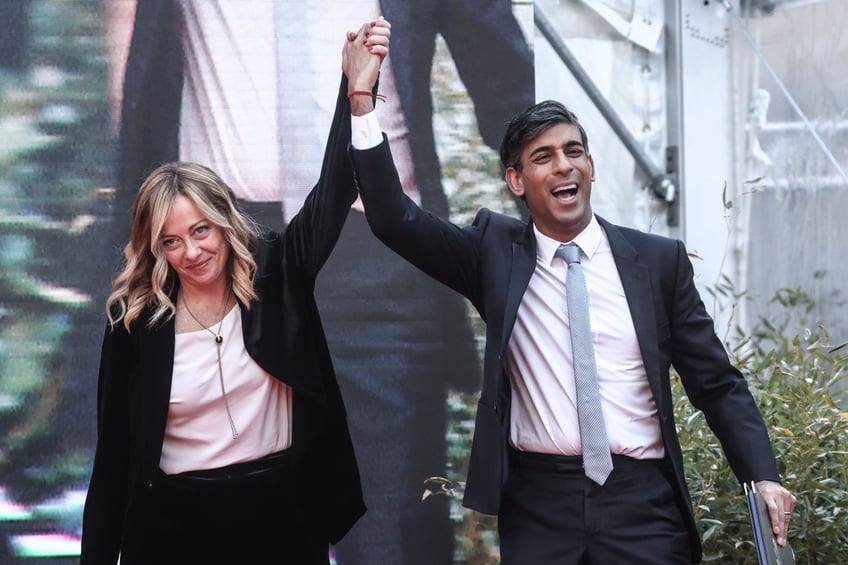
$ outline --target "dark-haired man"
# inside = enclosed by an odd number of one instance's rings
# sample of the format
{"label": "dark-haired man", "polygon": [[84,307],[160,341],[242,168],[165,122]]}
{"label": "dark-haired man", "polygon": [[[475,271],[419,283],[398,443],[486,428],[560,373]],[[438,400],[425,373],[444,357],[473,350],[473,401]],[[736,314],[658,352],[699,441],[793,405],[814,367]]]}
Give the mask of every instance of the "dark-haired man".
{"label": "dark-haired man", "polygon": [[[700,562],[702,552],[685,481],[681,450],[675,429],[669,371],[674,365],[693,404],[704,412],[740,482],[755,481],[768,504],[777,541],[783,545],[796,498],[781,486],[767,431],[743,377],[730,362],[695,287],[692,267],[682,242],[617,226],[593,214],[590,199],[595,170],[586,135],[575,116],[558,102],[547,101],[532,106],[509,123],[500,151],[510,192],[526,201],[532,219],[526,222],[482,209],[470,227],[461,228],[424,211],[402,194],[384,139],[356,143],[351,154],[371,230],[389,247],[434,278],[467,297],[487,323],[487,338],[483,383],[463,504],[498,518],[502,565],[539,564],[679,563]],[[584,286],[570,286],[583,278]]]}

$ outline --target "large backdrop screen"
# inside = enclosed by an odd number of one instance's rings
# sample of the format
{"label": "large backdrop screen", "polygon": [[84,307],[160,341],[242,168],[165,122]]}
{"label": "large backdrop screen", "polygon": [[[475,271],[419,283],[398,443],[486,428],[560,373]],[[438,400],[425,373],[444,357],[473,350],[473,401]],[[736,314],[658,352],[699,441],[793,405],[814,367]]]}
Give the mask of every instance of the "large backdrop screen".
{"label": "large backdrop screen", "polygon": [[[0,0],[0,467],[0,563],[69,563],[78,559],[83,505],[96,439],[98,362],[105,325],[105,304],[129,231],[129,210],[143,176],[159,163],[176,160],[198,161],[215,169],[239,196],[243,207],[268,229],[283,230],[317,177],[338,86],[344,33],[381,14],[393,23],[392,49],[381,76],[379,118],[390,139],[405,190],[433,212],[466,224],[480,206],[519,214],[504,186],[495,150],[507,120],[533,102],[533,61],[526,33],[532,21],[532,3],[503,0],[277,0],[81,0]],[[331,553],[336,564],[491,562],[493,538],[451,495],[422,498],[430,476],[463,481],[480,377],[480,321],[462,299],[425,278],[377,243],[354,205],[340,241],[318,282],[317,297],[351,425],[369,512]]]}

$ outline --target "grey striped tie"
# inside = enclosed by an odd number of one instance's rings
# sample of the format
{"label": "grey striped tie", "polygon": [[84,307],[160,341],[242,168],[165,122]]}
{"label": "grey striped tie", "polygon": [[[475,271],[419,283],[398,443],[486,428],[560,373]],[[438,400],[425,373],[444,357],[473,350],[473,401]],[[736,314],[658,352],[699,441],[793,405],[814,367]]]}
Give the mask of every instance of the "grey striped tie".
{"label": "grey striped tie", "polygon": [[566,289],[577,397],[577,406],[581,440],[583,448],[583,462],[585,474],[599,485],[603,485],[613,468],[605,426],[598,385],[597,371],[592,341],[586,284],[580,261],[580,249],[575,243],[559,245],[556,255],[567,263]]}

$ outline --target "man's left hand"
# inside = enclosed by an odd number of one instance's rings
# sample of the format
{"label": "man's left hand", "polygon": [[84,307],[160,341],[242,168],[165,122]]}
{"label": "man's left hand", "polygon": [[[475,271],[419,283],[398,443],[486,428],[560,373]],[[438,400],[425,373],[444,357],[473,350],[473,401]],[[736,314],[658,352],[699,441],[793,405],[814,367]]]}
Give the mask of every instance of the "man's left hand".
{"label": "man's left hand", "polygon": [[792,494],[779,483],[772,481],[760,481],[756,483],[756,488],[766,504],[768,509],[773,532],[776,538],[778,545],[782,547],[786,546],[788,528],[796,503],[796,497]]}

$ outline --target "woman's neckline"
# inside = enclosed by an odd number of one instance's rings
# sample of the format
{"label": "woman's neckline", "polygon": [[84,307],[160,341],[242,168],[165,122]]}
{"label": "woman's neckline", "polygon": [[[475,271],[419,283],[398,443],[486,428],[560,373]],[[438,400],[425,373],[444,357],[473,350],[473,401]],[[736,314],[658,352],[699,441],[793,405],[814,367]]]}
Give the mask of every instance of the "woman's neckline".
{"label": "woman's neckline", "polygon": [[[213,325],[216,326],[222,322],[222,321],[226,322],[227,318],[231,316],[236,308],[239,306],[238,301],[235,301],[233,305],[224,315],[222,319],[215,321]],[[193,334],[202,333],[208,333],[208,329],[202,327],[195,330],[181,331],[175,332],[176,335],[184,336],[188,336]]]}

